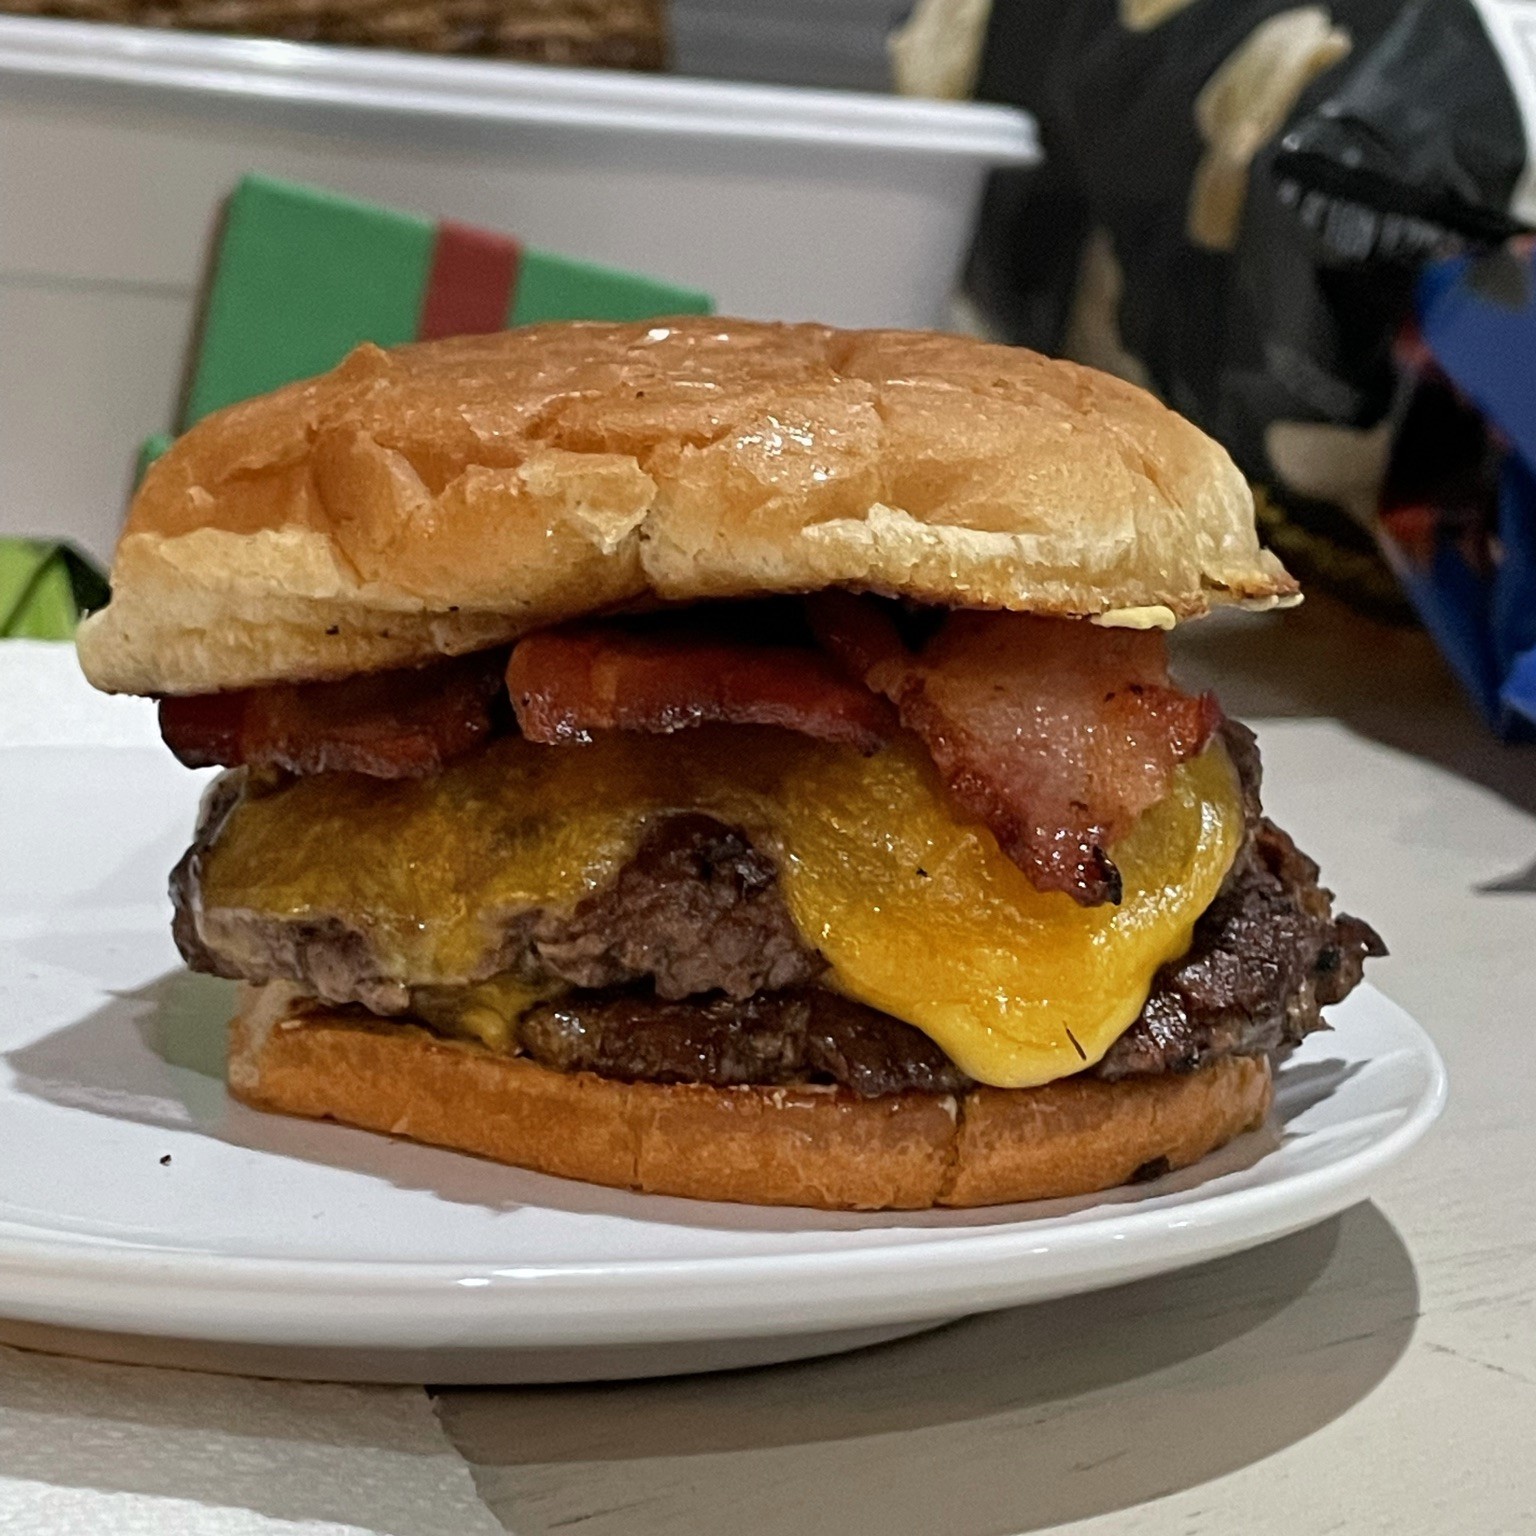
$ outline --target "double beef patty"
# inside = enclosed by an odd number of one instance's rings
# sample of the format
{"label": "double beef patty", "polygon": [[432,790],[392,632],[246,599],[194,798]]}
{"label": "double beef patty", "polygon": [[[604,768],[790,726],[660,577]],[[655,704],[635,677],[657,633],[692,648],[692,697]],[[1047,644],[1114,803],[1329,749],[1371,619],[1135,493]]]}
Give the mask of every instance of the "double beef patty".
{"label": "double beef patty", "polygon": [[[818,987],[825,962],[799,938],[779,890],[776,865],[739,830],[699,813],[678,813],[657,823],[613,881],[567,914],[527,912],[508,919],[470,983],[506,971],[573,989],[526,1014],[516,1027],[519,1048],[545,1066],[621,1079],[718,1085],[833,1083],[866,1098],[904,1091],[959,1092],[969,1081],[934,1042],[912,1026]],[[1386,952],[1375,932],[1354,917],[1334,917],[1316,866],[1259,812],[1259,755],[1247,728],[1228,723],[1225,742],[1242,781],[1248,834],[1219,896],[1198,922],[1189,952],[1159,971],[1141,1016],[1091,1071],[1104,1079],[1193,1070],[1223,1056],[1283,1051],[1321,1025],[1320,1008],[1340,1000],[1360,981],[1364,958]],[[365,936],[334,919],[289,920],[251,911],[204,911],[200,894],[202,860],[239,791],[233,783],[224,797],[214,796],[195,842],[172,876],[176,942],[193,969],[259,982],[286,979],[327,1004],[359,1004],[380,1015],[412,1015],[411,989],[383,973]]]}

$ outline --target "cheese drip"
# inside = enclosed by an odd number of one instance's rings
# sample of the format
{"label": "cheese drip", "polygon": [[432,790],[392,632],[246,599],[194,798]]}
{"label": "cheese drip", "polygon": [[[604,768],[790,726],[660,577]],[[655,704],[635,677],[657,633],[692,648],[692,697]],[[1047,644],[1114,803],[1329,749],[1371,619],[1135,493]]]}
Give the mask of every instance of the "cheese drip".
{"label": "cheese drip", "polygon": [[242,801],[227,821],[204,864],[204,902],[296,918],[337,917],[365,935],[392,976],[415,986],[452,988],[476,981],[501,924],[530,907],[566,908],[613,877],[655,817],[673,810],[697,809],[738,824],[779,860],[784,897],[803,936],[828,958],[828,984],[925,1031],[976,1080],[1001,1087],[1034,1086],[1091,1066],[1140,1013],[1158,966],[1187,949],[1194,923],[1213,899],[1240,846],[1243,816],[1235,774],[1219,743],[1176,772],[1171,790],[1112,851],[1125,881],[1122,904],[1083,909],[1062,893],[1038,893],[983,826],[952,805],[920,743],[903,736],[873,757],[772,729],[718,727],[663,737],[614,732],[590,746],[546,747],[507,737],[425,781],[386,783],[351,775],[318,775]]}

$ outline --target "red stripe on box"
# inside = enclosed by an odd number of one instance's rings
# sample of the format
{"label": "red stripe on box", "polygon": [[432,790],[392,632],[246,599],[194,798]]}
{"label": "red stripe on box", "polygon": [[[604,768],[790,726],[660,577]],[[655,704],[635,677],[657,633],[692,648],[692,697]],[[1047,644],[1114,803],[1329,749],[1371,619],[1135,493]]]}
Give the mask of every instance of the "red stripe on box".
{"label": "red stripe on box", "polygon": [[521,254],[519,243],[509,237],[444,220],[438,227],[417,332],[418,339],[427,340],[456,335],[490,333],[506,328]]}

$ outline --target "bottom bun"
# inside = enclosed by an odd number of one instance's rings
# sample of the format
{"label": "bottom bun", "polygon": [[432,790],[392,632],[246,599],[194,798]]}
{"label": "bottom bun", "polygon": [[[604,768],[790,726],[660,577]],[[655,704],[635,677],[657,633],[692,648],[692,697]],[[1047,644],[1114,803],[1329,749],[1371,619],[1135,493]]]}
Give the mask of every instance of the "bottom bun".
{"label": "bottom bun", "polygon": [[288,988],[245,987],[230,1030],[229,1083],[234,1095],[254,1108],[333,1120],[559,1176],[643,1192],[721,1201],[861,1210],[991,1205],[1090,1193],[1125,1183],[1142,1170],[1184,1167],[1264,1120],[1273,1095],[1267,1060],[1231,1057],[1194,1073],[1107,1082],[1073,1077],[1032,1089],[1004,1090],[978,1086],[959,1096],[911,1093],[866,1100],[820,1086],[722,1088],[618,1081],[583,1072],[565,1073],[434,1035],[425,1029],[296,1002]]}

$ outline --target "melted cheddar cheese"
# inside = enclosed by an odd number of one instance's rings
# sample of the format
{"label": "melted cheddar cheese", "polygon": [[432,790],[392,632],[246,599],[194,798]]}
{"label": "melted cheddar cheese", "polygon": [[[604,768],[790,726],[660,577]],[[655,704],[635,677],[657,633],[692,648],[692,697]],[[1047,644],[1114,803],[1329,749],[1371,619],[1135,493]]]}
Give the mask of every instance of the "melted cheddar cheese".
{"label": "melted cheddar cheese", "polygon": [[1194,923],[1214,897],[1240,846],[1243,817],[1235,775],[1219,744],[1177,771],[1171,792],[1112,851],[1125,881],[1122,904],[1082,909],[1064,894],[1037,892],[984,827],[951,803],[921,745],[903,737],[872,757],[770,729],[712,728],[663,737],[613,732],[592,746],[551,748],[508,737],[423,782],[383,783],[352,775],[316,775],[240,801],[204,860],[204,905],[248,908],[295,919],[334,916],[368,936],[389,974],[416,986],[453,988],[480,976],[500,923],[529,907],[565,908],[612,877],[658,813],[693,808],[739,824],[780,862],[783,895],[802,934],[830,963],[829,985],[923,1029],[977,1081],[1010,1088],[1040,1084],[1091,1066],[1139,1014],[1158,966],[1187,949]]}

